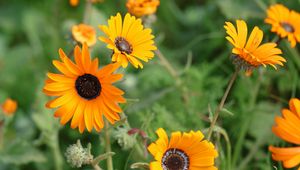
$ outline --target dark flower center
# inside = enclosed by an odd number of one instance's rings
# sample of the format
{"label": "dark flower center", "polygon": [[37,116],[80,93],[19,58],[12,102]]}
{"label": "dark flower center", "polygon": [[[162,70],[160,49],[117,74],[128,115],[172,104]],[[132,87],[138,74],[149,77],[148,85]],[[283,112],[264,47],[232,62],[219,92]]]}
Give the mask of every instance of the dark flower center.
{"label": "dark flower center", "polygon": [[162,160],[162,164],[163,170],[188,170],[189,168],[189,158],[187,154],[183,151],[179,149],[173,148],[169,149],[164,153]]}
{"label": "dark flower center", "polygon": [[77,91],[78,94],[82,97],[88,100],[90,100],[95,98],[100,95],[101,91],[101,85],[98,79],[98,78],[93,75],[89,74],[85,74],[83,75],[78,77],[75,83],[75,87]]}
{"label": "dark flower center", "polygon": [[293,26],[291,24],[284,22],[283,21],[280,25],[285,29],[285,31],[292,33],[295,31]]}
{"label": "dark flower center", "polygon": [[125,38],[121,37],[117,37],[115,40],[115,42],[114,42],[119,51],[123,52],[121,53],[131,54],[133,50],[131,45]]}

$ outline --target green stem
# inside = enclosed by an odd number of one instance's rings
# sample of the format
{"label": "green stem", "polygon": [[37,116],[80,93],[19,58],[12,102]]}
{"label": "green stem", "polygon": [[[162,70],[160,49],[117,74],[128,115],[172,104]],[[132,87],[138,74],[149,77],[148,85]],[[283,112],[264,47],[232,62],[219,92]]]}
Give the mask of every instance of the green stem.
{"label": "green stem", "polygon": [[222,109],[223,108],[229,93],[235,80],[236,80],[238,73],[240,69],[238,67],[233,74],[229,82],[225,92],[218,107],[215,112],[213,116],[213,119],[210,126],[208,133],[207,139],[210,140],[213,132],[213,130],[219,116],[219,114]]}
{"label": "green stem", "polygon": [[186,87],[184,87],[181,79],[180,78],[179,74],[176,70],[167,59],[161,52],[158,48],[155,52],[156,56],[159,58],[161,65],[163,65],[173,78],[175,81],[175,85],[180,89],[182,94],[182,98],[185,104],[188,102],[189,98],[187,94],[187,90]]}
{"label": "green stem", "polygon": [[3,146],[3,141],[4,137],[2,136],[4,136],[3,131],[4,120],[0,120],[0,150],[2,150]]}
{"label": "green stem", "polygon": [[[111,151],[110,133],[109,124],[106,119],[105,122],[105,145],[106,153],[110,153]],[[112,155],[108,156],[107,161],[107,170],[113,170],[113,165],[112,156],[110,156]]]}
{"label": "green stem", "polygon": [[160,59],[161,63],[167,70],[176,81],[180,81],[178,79],[178,74],[176,70],[174,69],[170,63],[166,58],[161,52],[158,48],[155,52],[158,58]]}
{"label": "green stem", "polygon": [[63,161],[62,154],[61,156],[58,140],[58,131],[55,135],[54,139],[52,144],[49,145],[52,146],[53,155],[54,159],[55,169],[58,170],[63,170],[62,166],[63,164],[62,159]]}
{"label": "green stem", "polygon": [[237,169],[245,169],[245,168],[247,165],[252,159],[256,154],[260,146],[264,143],[266,139],[264,138],[260,138],[252,147],[250,151],[246,157],[244,158],[243,159],[241,163],[238,167]]}
{"label": "green stem", "polygon": [[[248,117],[250,118],[245,119],[241,128],[240,129],[240,134],[237,141],[235,145],[233,156],[233,161],[232,163],[235,168],[237,160],[241,152],[243,144],[244,144],[245,137],[247,133],[249,127],[252,120],[252,117]],[[263,77],[264,72],[260,72],[257,82],[252,94],[253,94],[251,99],[249,101],[249,114],[254,109],[258,94],[261,84],[261,80]]]}
{"label": "green stem", "polygon": [[300,68],[300,55],[298,51],[294,48],[291,48],[288,42],[285,42],[285,44],[287,48],[292,55],[290,55],[294,61],[294,62],[298,68],[299,70]]}
{"label": "green stem", "polygon": [[99,165],[93,165],[94,170],[102,170]]}

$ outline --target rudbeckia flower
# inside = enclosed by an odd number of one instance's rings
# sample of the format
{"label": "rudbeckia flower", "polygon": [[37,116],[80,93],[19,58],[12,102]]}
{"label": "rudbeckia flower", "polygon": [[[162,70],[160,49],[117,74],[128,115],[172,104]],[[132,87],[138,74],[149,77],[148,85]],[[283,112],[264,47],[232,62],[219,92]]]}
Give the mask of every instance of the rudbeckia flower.
{"label": "rudbeckia flower", "polygon": [[123,75],[113,73],[119,66],[116,64],[110,64],[98,70],[98,58],[91,60],[87,45],[84,43],[82,51],[77,45],[74,50],[75,63],[68,58],[61,48],[59,51],[61,61],[54,60],[53,64],[62,74],[49,73],[47,74],[48,78],[44,87],[43,90],[46,95],[58,97],[46,103],[46,107],[51,108],[58,108],[55,112],[54,117],[60,117],[60,123],[64,125],[71,120],[71,128],[75,128],[79,127],[79,131],[82,133],[85,128],[90,132],[94,127],[98,132],[104,127],[103,116],[112,124],[113,124],[120,119],[119,114],[123,110],[119,107],[119,103],[124,103],[125,99],[121,96],[125,93],[111,84],[121,79]]}
{"label": "rudbeckia flower", "polygon": [[263,32],[256,25],[252,31],[247,41],[247,37],[248,31],[246,22],[242,20],[236,20],[237,28],[230,22],[225,22],[224,28],[225,28],[228,35],[226,38],[234,47],[231,52],[234,54],[233,59],[234,64],[250,73],[255,67],[262,66],[266,67],[266,65],[272,65],[276,70],[276,64],[283,66],[283,62],[287,61],[279,55],[283,52],[278,48],[276,48],[277,44],[275,43],[269,43],[261,44],[263,37]]}
{"label": "rudbeckia flower", "polygon": [[116,16],[112,16],[108,21],[108,26],[100,25],[99,28],[104,32],[107,37],[100,37],[99,39],[107,44],[107,48],[111,49],[113,50],[112,61],[115,62],[119,62],[123,67],[127,67],[129,61],[135,68],[143,68],[143,64],[139,61],[141,60],[146,62],[154,57],[153,50],[156,50],[156,46],[152,45],[154,44],[153,38],[155,37],[151,33],[152,29],[144,29],[141,19],[137,19],[129,14],[126,15],[122,23],[122,18],[119,12]]}
{"label": "rudbeckia flower", "polygon": [[[269,149],[272,153],[272,158],[277,161],[282,161],[285,168],[291,168],[295,167],[300,164],[300,125],[300,100],[295,98],[294,98],[290,100],[289,105],[289,109],[283,109],[282,112],[282,116],[276,116],[275,119],[276,124],[272,129],[273,133],[282,139],[286,141],[294,144],[299,146],[282,148],[271,146],[269,148]],[[300,169],[298,166],[298,170]]]}
{"label": "rudbeckia flower", "polygon": [[267,11],[267,17],[264,21],[272,26],[271,31],[271,32],[275,32],[277,34],[282,38],[283,38],[287,37],[291,44],[291,47],[295,47],[297,41],[300,42],[300,14],[292,10],[290,10],[284,6],[280,4],[277,4],[270,6],[268,10]]}
{"label": "rudbeckia flower", "polygon": [[9,98],[8,99],[7,98],[1,106],[1,108],[4,114],[8,116],[14,114],[17,108],[17,103],[16,101]]}
{"label": "rudbeckia flower", "polygon": [[72,28],[72,34],[74,39],[78,42],[82,44],[87,43],[88,46],[93,46],[96,42],[96,33],[95,29],[91,26],[84,24],[80,24],[78,25],[74,25]]}
{"label": "rudbeckia flower", "polygon": [[159,138],[155,142],[150,144],[148,147],[149,152],[151,153],[156,161],[150,162],[150,170],[218,170],[214,165],[214,160],[218,155],[217,151],[215,150],[214,145],[206,140],[203,140],[204,136],[200,131],[190,131],[189,133],[173,132],[169,141],[168,137],[165,131],[160,127],[156,132]]}
{"label": "rudbeckia flower", "polygon": [[160,1],[158,0],[127,0],[126,6],[130,14],[134,15],[138,17],[141,17],[145,15],[149,15],[155,13],[157,9],[158,5],[159,7]]}

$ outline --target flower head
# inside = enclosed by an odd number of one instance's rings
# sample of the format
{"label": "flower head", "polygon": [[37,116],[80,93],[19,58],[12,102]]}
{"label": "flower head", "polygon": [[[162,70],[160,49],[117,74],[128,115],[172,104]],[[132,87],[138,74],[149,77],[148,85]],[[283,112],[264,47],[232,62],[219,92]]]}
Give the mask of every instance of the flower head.
{"label": "flower head", "polygon": [[7,98],[1,106],[1,108],[4,114],[8,116],[14,114],[17,108],[17,103],[16,101],[9,98],[8,99]]}
{"label": "flower head", "polygon": [[254,68],[263,65],[263,66],[270,65],[276,69],[276,64],[283,65],[283,62],[287,61],[279,55],[283,52],[278,48],[276,48],[276,43],[267,43],[260,45],[263,38],[263,32],[258,27],[254,27],[247,41],[247,36],[248,32],[247,25],[244,20],[237,20],[236,22],[237,26],[237,30],[232,23],[226,22],[224,27],[228,36],[225,38],[235,47],[231,50],[234,55],[233,60],[236,65],[246,70],[246,71],[250,71]]}
{"label": "flower head", "polygon": [[93,46],[96,42],[96,33],[95,29],[91,26],[84,24],[80,24],[78,25],[74,25],[72,28],[72,34],[74,39],[78,42],[82,44],[87,43],[88,46]]}
{"label": "flower head", "polygon": [[123,75],[112,73],[120,66],[117,64],[110,64],[99,70],[98,67],[98,59],[91,60],[87,45],[84,43],[82,51],[77,45],[74,50],[75,63],[71,61],[61,49],[59,51],[60,58],[62,62],[56,60],[52,61],[54,65],[62,74],[49,73],[47,74],[48,78],[43,89],[44,93],[50,96],[58,96],[53,100],[50,101],[45,105],[49,108],[55,108],[59,107],[55,112],[54,116],[61,118],[60,122],[64,125],[69,121],[71,121],[71,128],[75,128],[79,127],[79,131],[82,133],[86,127],[89,132],[94,128],[99,131],[104,127],[103,118],[103,114],[110,123],[114,124],[114,122],[120,119],[118,113],[122,112],[122,110],[117,103],[124,103],[125,99],[121,96],[125,93],[111,84],[121,79]]}
{"label": "flower head", "polygon": [[159,7],[160,1],[158,0],[127,0],[126,6],[130,14],[135,15],[135,16],[140,17],[145,15],[149,15],[154,13],[156,12],[158,5]]}
{"label": "flower head", "polygon": [[300,42],[300,14],[292,10],[290,10],[284,6],[280,4],[277,4],[270,6],[268,10],[267,11],[267,17],[264,21],[272,26],[271,31],[276,33],[277,34],[282,38],[283,38],[287,37],[290,42],[292,47],[295,47],[297,41]]}
{"label": "flower head", "polygon": [[218,170],[214,165],[214,160],[218,155],[217,151],[215,150],[214,145],[206,140],[203,140],[204,136],[200,131],[190,131],[189,133],[173,132],[169,141],[168,137],[165,131],[160,127],[156,132],[159,137],[155,143],[151,143],[148,148],[149,152],[152,154],[156,161],[150,162],[150,170],[184,170],[197,169]]}
{"label": "flower head", "polygon": [[[294,98],[290,100],[289,105],[290,109],[283,109],[282,112],[282,117],[278,116],[275,117],[275,120],[276,124],[272,129],[273,133],[282,139],[288,142],[298,145],[300,145],[300,125],[299,127],[300,121],[300,100],[295,98]],[[269,149],[272,153],[272,158],[277,161],[282,161],[285,168],[291,168],[296,166],[300,164],[300,146],[293,147],[281,148],[270,146]]]}
{"label": "flower head", "polygon": [[156,50],[156,46],[152,45],[154,44],[153,38],[155,37],[151,34],[152,29],[144,29],[141,19],[137,19],[129,14],[126,15],[122,23],[122,18],[119,12],[116,16],[112,16],[108,21],[108,26],[102,25],[98,27],[104,32],[107,37],[100,37],[99,39],[107,44],[108,48],[113,50],[112,61],[120,63],[123,67],[127,67],[129,61],[135,68],[143,68],[143,64],[139,60],[147,62],[154,57],[153,50]]}

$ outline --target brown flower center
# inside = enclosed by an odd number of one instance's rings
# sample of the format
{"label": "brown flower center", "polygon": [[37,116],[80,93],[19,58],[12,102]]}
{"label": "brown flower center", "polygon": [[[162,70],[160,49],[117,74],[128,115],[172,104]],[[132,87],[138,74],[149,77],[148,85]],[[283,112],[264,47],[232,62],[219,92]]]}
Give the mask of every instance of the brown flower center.
{"label": "brown flower center", "polygon": [[189,168],[189,158],[187,154],[183,151],[179,149],[173,148],[169,149],[164,153],[162,160],[162,164],[163,170],[188,170]]}
{"label": "brown flower center", "polygon": [[131,54],[133,50],[131,45],[125,38],[121,37],[117,37],[115,40],[115,42],[114,42],[119,51],[123,52],[121,53]]}
{"label": "brown flower center", "polygon": [[77,91],[78,94],[82,97],[88,100],[90,100],[95,98],[100,95],[101,91],[101,85],[98,79],[98,78],[93,75],[89,74],[85,74],[83,75],[78,77],[75,83],[75,87]]}
{"label": "brown flower center", "polygon": [[285,31],[292,33],[295,31],[293,26],[290,24],[286,22],[282,22],[280,25],[284,28]]}

